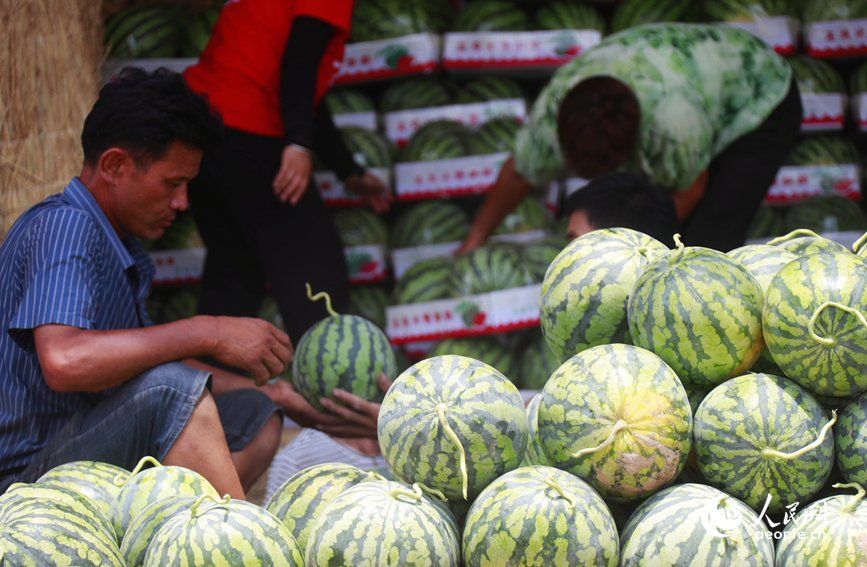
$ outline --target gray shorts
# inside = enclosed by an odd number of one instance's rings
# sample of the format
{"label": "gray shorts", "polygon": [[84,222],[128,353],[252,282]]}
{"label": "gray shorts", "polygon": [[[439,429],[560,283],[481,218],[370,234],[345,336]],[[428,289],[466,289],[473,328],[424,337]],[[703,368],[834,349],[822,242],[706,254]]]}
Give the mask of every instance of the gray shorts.
{"label": "gray shorts", "polygon": [[[124,383],[107,398],[91,410],[75,415],[21,472],[0,478],[0,494],[13,482],[33,482],[56,465],[79,460],[88,460],[112,463],[131,471],[142,457],[151,456],[161,462],[183,429],[206,387],[210,389],[211,374],[180,363],[169,363],[153,368]],[[283,411],[262,392],[253,388],[234,391],[214,396],[230,451],[242,450],[259,432],[271,415]]]}

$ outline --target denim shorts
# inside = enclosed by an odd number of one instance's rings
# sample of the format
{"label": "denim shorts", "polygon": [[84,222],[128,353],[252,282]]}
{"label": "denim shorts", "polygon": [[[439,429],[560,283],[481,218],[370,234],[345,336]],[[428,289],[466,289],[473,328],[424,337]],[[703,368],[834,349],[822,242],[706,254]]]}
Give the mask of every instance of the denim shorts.
{"label": "denim shorts", "polygon": [[[143,456],[151,456],[161,462],[185,426],[205,388],[211,388],[211,374],[180,363],[170,363],[155,367],[120,385],[111,395],[89,411],[76,414],[21,472],[0,479],[0,494],[13,482],[33,482],[56,465],[79,460],[88,460],[112,463],[131,471]],[[244,448],[258,433],[273,413],[282,413],[282,409],[271,401],[263,392],[251,388],[234,391],[214,396],[230,451],[237,451]]]}

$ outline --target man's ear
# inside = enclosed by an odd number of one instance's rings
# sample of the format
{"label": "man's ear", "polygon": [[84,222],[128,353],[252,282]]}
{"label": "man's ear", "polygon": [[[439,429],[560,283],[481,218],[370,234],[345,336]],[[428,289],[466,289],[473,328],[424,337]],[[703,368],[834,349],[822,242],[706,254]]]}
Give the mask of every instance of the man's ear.
{"label": "man's ear", "polygon": [[126,150],[117,147],[113,147],[104,151],[99,158],[97,164],[98,173],[108,181],[116,181],[126,168],[134,165],[131,156]]}

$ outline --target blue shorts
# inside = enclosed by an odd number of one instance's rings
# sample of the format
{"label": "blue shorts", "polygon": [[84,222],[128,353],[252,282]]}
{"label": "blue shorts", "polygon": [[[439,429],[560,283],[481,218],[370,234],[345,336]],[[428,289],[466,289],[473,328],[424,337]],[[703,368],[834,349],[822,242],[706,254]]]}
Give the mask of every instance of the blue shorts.
{"label": "blue shorts", "polygon": [[[0,479],[0,494],[13,482],[33,482],[56,465],[79,460],[88,460],[112,463],[131,471],[143,456],[152,456],[161,462],[181,432],[206,388],[210,389],[211,374],[180,363],[170,363],[155,367],[124,383],[98,405],[86,412],[76,414],[21,472]],[[252,388],[238,390],[214,396],[230,451],[242,450],[259,432],[271,415],[283,410],[260,391]]]}

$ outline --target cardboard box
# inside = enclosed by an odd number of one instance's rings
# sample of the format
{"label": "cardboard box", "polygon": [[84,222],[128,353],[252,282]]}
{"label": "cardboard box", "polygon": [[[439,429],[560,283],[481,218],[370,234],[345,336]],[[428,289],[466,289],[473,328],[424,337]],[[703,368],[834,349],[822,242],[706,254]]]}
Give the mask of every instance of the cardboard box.
{"label": "cardboard box", "polygon": [[205,247],[187,249],[149,252],[149,256],[157,269],[153,280],[153,286],[174,285],[193,283],[201,280],[206,252]]}
{"label": "cardboard box", "polygon": [[362,246],[345,247],[344,251],[349,272],[350,283],[365,283],[380,282],[388,279],[387,254],[385,245],[368,245]]}
{"label": "cardboard box", "polygon": [[796,53],[799,41],[800,31],[800,20],[786,16],[774,16],[776,17],[763,18],[750,21],[724,22],[716,22],[726,25],[743,29],[762,39],[774,48],[776,52],[782,55],[791,55]]}
{"label": "cardboard box", "polygon": [[860,183],[860,167],[857,163],[825,166],[784,166],[780,168],[773,184],[766,195],[764,201],[770,204],[781,204],[794,202],[808,197],[820,195],[838,195],[853,199],[860,199],[861,194]]}
{"label": "cardboard box", "polygon": [[[363,206],[367,203],[363,198],[347,189],[334,172],[328,171],[317,171],[312,174],[317,184],[324,203],[329,207],[344,207]],[[386,168],[370,168],[369,171],[380,179],[387,187],[391,188],[391,170]]]}
{"label": "cardboard box", "polygon": [[470,72],[481,70],[506,72],[520,76],[531,77],[542,77],[550,75],[552,71],[601,41],[601,33],[595,30],[556,30],[552,31],[506,32],[451,32],[444,35],[442,66],[451,72],[462,71]]}
{"label": "cardboard box", "polygon": [[847,96],[842,93],[802,93],[801,97],[803,108],[802,131],[820,131],[843,130],[847,106]]}
{"label": "cardboard box", "polygon": [[437,120],[453,120],[474,128],[483,124],[489,120],[502,117],[513,117],[523,123],[526,119],[526,102],[522,99],[505,99],[469,104],[449,105],[384,113],[385,135],[400,147],[404,146],[418,129],[429,122]]}
{"label": "cardboard box", "polygon": [[367,112],[345,113],[333,115],[333,121],[336,127],[341,128],[347,126],[356,126],[372,130],[377,130],[378,126],[378,117],[376,111],[369,111]]}
{"label": "cardboard box", "polygon": [[389,39],[347,44],[343,61],[335,77],[335,84],[342,84],[400,77],[431,72],[439,67],[440,38],[437,34],[421,33]]}
{"label": "cardboard box", "polygon": [[447,299],[407,305],[391,306],[386,308],[387,327],[386,332],[392,344],[399,345],[428,341],[493,334],[537,326],[540,318],[539,312],[541,284],[534,285],[453,299]]}
{"label": "cardboard box", "polygon": [[857,56],[867,54],[867,19],[846,20],[808,23],[804,27],[805,44],[808,54],[816,58],[825,58]]}
{"label": "cardboard box", "polygon": [[395,165],[395,188],[397,200],[405,202],[437,198],[473,195],[487,192],[494,183],[504,163],[510,155],[509,151],[493,154],[424,162],[415,162],[399,163]]}

